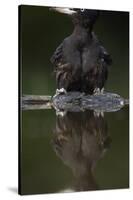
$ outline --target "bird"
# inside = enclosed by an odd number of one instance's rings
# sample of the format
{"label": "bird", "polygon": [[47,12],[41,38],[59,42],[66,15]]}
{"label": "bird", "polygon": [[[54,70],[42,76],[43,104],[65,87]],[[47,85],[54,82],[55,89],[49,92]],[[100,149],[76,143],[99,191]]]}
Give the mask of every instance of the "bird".
{"label": "bird", "polygon": [[56,93],[58,94],[62,93],[66,93],[70,91],[78,91],[83,93],[92,95],[95,94],[103,93],[105,84],[107,80],[108,76],[108,68],[112,63],[112,59],[110,55],[106,50],[98,39],[96,35],[93,30],[93,27],[99,16],[99,10],[82,9],[64,8],[53,8],[51,9],[60,12],[66,14],[70,16],[74,25],[74,29],[71,35],[65,38],[61,43],[56,49],[50,60],[54,66],[56,77],[57,88]]}
{"label": "bird", "polygon": [[74,176],[73,184],[73,188],[75,191],[79,191],[96,190],[100,188],[95,179],[95,170],[99,160],[103,158],[109,149],[111,145],[112,140],[108,132],[108,126],[107,122],[104,117],[100,115],[99,117],[95,116],[94,112],[90,110],[83,112],[68,112],[65,116],[61,117],[62,116],[56,116],[56,122],[55,127],[53,130],[53,135],[51,144],[57,156],[62,160],[65,165],[71,169]]}

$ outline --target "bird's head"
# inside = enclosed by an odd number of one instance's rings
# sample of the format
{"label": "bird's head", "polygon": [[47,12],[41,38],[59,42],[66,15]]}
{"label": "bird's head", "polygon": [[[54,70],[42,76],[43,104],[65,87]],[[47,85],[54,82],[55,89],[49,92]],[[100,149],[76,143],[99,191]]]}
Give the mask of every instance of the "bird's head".
{"label": "bird's head", "polygon": [[97,19],[99,15],[99,11],[97,10],[83,9],[67,8],[53,8],[51,9],[61,13],[66,14],[72,17],[73,22],[76,26],[78,24],[84,27],[85,28],[91,27],[92,28]]}

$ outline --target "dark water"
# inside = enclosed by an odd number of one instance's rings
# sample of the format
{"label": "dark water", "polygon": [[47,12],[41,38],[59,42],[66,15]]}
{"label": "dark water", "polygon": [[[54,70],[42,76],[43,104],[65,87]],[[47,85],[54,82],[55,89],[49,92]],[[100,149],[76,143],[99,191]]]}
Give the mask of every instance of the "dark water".
{"label": "dark water", "polygon": [[89,111],[76,113],[67,113],[64,117],[56,116],[54,110],[48,110],[24,111],[22,115],[22,171],[21,175],[22,181],[22,193],[26,194],[62,192],[67,191],[84,191],[102,189],[107,189],[128,188],[129,182],[129,162],[128,158],[129,156],[128,115],[128,108],[125,108],[120,111],[113,113],[105,113],[104,117],[98,116],[100,117],[94,116],[93,111]]}
{"label": "dark water", "polygon": [[[119,111],[111,113],[104,113],[104,117],[100,116],[96,117],[92,111],[88,111],[79,113],[68,113],[63,117],[56,115],[54,110],[44,110],[22,111],[21,132],[21,168],[20,172],[21,178],[21,193],[25,194],[48,193],[70,191],[76,191],[104,189],[128,188],[129,182],[129,109],[126,107]],[[69,35],[72,31],[73,27],[69,18],[63,15],[49,11],[48,8],[43,7],[21,6],[21,35],[20,39],[21,45],[21,64],[20,68],[22,84],[22,94],[47,95],[53,95],[56,89],[55,78],[53,74],[53,68],[49,60],[55,49],[65,37]],[[110,70],[109,78],[106,86],[107,90],[117,93],[128,99],[128,72],[129,74],[128,59],[129,54],[128,47],[128,12],[110,12],[104,11],[95,27],[95,31],[113,58],[113,64]]]}

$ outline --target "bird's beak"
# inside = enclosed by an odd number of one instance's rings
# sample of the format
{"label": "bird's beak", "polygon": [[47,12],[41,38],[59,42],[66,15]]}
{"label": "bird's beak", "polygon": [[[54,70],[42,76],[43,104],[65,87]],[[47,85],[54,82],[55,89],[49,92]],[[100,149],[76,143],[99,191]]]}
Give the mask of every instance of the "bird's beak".
{"label": "bird's beak", "polygon": [[53,10],[64,14],[71,15],[77,12],[75,11],[70,8],[62,8],[52,7],[54,8],[50,8],[50,10]]}

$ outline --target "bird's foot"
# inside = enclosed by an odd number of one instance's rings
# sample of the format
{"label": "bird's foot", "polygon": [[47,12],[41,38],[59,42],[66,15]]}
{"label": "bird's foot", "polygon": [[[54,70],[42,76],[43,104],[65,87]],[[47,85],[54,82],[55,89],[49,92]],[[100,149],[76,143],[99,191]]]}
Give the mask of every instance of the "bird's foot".
{"label": "bird's foot", "polygon": [[95,88],[93,92],[94,95],[97,95],[104,94],[104,89],[103,87],[100,91],[100,88]]}
{"label": "bird's foot", "polygon": [[59,116],[64,117],[66,115],[67,111],[63,110],[65,111],[61,110],[63,111],[59,110],[56,110],[56,116]]}
{"label": "bird's foot", "polygon": [[67,91],[63,88],[59,89],[56,89],[56,94],[53,96],[55,97],[61,94],[67,94]]}
{"label": "bird's foot", "polygon": [[104,94],[104,87],[103,87],[100,92],[102,93],[100,94]]}
{"label": "bird's foot", "polygon": [[94,110],[94,116],[97,117],[101,117],[99,116],[104,117],[104,112],[100,111]]}
{"label": "bird's foot", "polygon": [[94,95],[98,95],[101,94],[100,88],[95,88],[93,92]]}
{"label": "bird's foot", "polygon": [[57,89],[56,92],[57,96],[59,94],[63,94],[61,93],[66,94],[67,94],[67,91],[63,88],[59,89]]}

